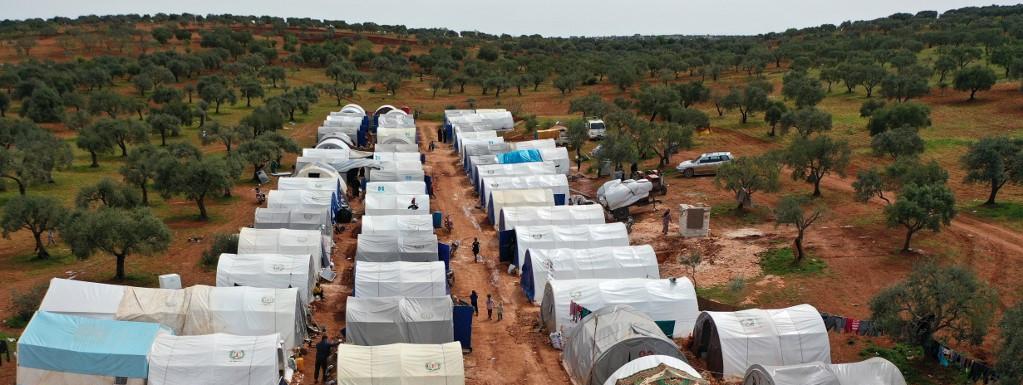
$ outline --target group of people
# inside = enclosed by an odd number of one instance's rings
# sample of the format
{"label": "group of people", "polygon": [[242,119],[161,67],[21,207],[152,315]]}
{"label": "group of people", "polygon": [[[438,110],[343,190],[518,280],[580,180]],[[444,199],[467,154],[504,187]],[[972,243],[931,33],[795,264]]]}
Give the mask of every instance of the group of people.
{"label": "group of people", "polygon": [[[504,309],[504,305],[503,301],[496,301],[491,294],[487,294],[485,303],[488,316],[487,317],[488,320],[492,320],[494,315],[495,309],[497,314],[497,321],[503,320]],[[477,318],[479,315],[479,308],[478,304],[479,294],[474,290],[472,290],[469,296],[470,304],[473,308],[474,314]]]}

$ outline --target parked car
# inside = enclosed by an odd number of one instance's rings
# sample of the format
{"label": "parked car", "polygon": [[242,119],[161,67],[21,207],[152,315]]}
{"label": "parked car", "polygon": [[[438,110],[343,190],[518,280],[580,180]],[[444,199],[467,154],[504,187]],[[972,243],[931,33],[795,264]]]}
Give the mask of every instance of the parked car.
{"label": "parked car", "polygon": [[729,162],[734,158],[730,152],[713,152],[701,154],[697,159],[682,161],[676,168],[684,177],[691,177],[697,175],[711,175],[716,174],[717,169],[723,164]]}
{"label": "parked car", "polygon": [[594,118],[588,118],[586,122],[588,130],[588,136],[590,140],[600,140],[604,138],[606,134],[606,126],[603,120]]}

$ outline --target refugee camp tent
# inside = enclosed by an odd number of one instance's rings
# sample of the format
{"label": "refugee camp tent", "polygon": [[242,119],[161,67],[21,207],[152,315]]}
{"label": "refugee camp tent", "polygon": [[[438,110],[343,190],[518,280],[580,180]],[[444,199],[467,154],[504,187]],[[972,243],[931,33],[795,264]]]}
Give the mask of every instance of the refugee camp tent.
{"label": "refugee camp tent", "polygon": [[345,113],[360,113],[364,115],[366,114],[366,112],[364,108],[357,104],[352,103],[344,105],[340,111],[340,112]]}
{"label": "refugee camp tent", "polygon": [[430,262],[440,260],[437,235],[428,231],[414,231],[406,232],[399,231],[386,233],[370,234],[363,233],[358,236],[355,261],[381,262],[404,261],[415,262]]}
{"label": "refugee camp tent", "polygon": [[[627,278],[605,279],[568,279],[548,280],[541,304],[541,319],[549,331],[561,331],[572,328],[582,316],[589,312],[621,304],[628,305],[655,321],[662,333],[674,338],[687,337],[693,329],[694,322],[700,314],[694,287],[686,277],[666,279]],[[573,314],[573,302],[577,311]]]}
{"label": "refugee camp tent", "polygon": [[[494,191],[501,190],[551,189],[554,195],[555,205],[562,205],[566,203],[570,190],[566,174],[556,174],[552,175],[503,176],[487,177],[481,178],[481,182],[482,189],[480,195],[482,205],[489,208],[489,202],[490,196]],[[496,220],[496,211],[494,217]]]}
{"label": "refugee camp tent", "polygon": [[378,149],[372,154],[371,158],[375,160],[395,162],[413,162],[420,163],[420,169],[421,167],[421,155],[417,152],[385,152]]}
{"label": "refugee camp tent", "polygon": [[[429,195],[423,194],[412,195],[382,194],[368,194],[365,198],[365,215],[430,215]],[[417,209],[411,208],[411,203],[414,199]]]}
{"label": "refugee camp tent", "polygon": [[242,286],[227,287],[194,286],[183,289],[157,289],[98,284],[90,282],[64,280],[55,278],[51,283],[40,309],[65,314],[76,314],[96,318],[158,323],[169,328],[177,335],[198,335],[216,333],[228,333],[238,335],[261,335],[279,333],[287,348],[295,347],[306,335],[305,308],[299,297],[298,289],[255,288]]}
{"label": "refugee camp tent", "polygon": [[628,206],[641,200],[648,197],[653,187],[652,183],[647,180],[635,180],[629,179],[625,180],[615,179],[604,183],[597,191],[597,197],[598,201],[610,210]]}
{"label": "refugee camp tent", "polygon": [[399,195],[413,195],[426,194],[426,184],[422,181],[393,181],[389,182],[368,182],[366,188],[366,194],[370,195],[378,193],[382,194]]}
{"label": "refugee camp tent", "polygon": [[330,259],[330,255],[324,243],[329,241],[323,239],[321,232],[310,230],[267,229],[241,228],[239,236],[237,254],[260,254],[313,255],[314,270],[318,273],[321,269],[330,267],[332,263]]}
{"label": "refugee camp tent", "polygon": [[332,233],[331,218],[329,214],[319,209],[299,209],[277,208],[256,208],[254,216],[254,223],[253,227],[259,229],[282,229],[305,230],[316,230],[328,236]]}
{"label": "refugee camp tent", "polygon": [[346,324],[346,341],[357,345],[374,346],[398,343],[433,344],[440,344],[454,341],[452,318],[452,299],[448,296],[436,297],[348,297],[345,314]]}
{"label": "refugee camp tent", "polygon": [[361,156],[352,156],[352,150],[348,149],[334,149],[312,148],[303,148],[301,156],[306,157],[333,159],[344,159],[357,158]]}
{"label": "refugee camp tent", "polygon": [[559,174],[568,174],[570,167],[570,161],[566,147],[551,148],[527,149],[517,150],[496,154],[497,163],[507,164],[546,161],[553,162]]}
{"label": "refugee camp tent", "polygon": [[[500,163],[495,156],[511,151],[511,145],[508,143],[503,143],[487,144],[483,143],[475,144],[469,144],[463,143],[462,154],[463,172],[469,175],[476,164],[487,164]],[[479,159],[485,162],[476,163],[475,157],[480,157]],[[533,160],[527,160],[530,162],[541,161],[537,158]],[[514,163],[524,163],[524,161]]]}
{"label": "refugee camp tent", "polygon": [[431,215],[367,215],[362,217],[362,234],[373,234],[400,231],[433,231],[433,219]]}
{"label": "refugee camp tent", "polygon": [[553,149],[558,147],[553,139],[537,139],[533,140],[514,142],[511,143],[515,150],[532,149]]}
{"label": "refugee camp tent", "polygon": [[480,181],[482,177],[505,177],[516,176],[539,175],[552,175],[557,173],[554,162],[529,162],[531,163],[475,165],[470,177],[478,194],[482,188]]}
{"label": "refugee camp tent", "polygon": [[[365,130],[362,129],[361,125],[357,125],[356,122],[362,119],[352,118],[350,122],[343,122],[341,123],[329,121],[325,121],[322,125],[317,128],[317,143],[329,137],[341,137],[346,138],[348,143],[353,143],[359,146],[366,146]],[[352,148],[356,147],[353,144]]]}
{"label": "refugee camp tent", "polygon": [[373,149],[378,152],[385,152],[408,153],[419,153],[419,146],[414,144],[398,143],[392,144],[376,144]]}
{"label": "refugee camp tent", "polygon": [[827,364],[831,364],[829,339],[821,315],[813,306],[805,304],[782,309],[752,309],[733,312],[704,312],[700,314],[693,331],[693,342],[691,349],[697,356],[706,359],[709,371],[722,374],[726,377],[741,377],[751,365],[758,364],[771,366],[790,365],[819,361]]}
{"label": "refugee camp tent", "polygon": [[890,385],[905,385],[906,382],[899,368],[886,359],[879,357],[873,357],[860,362],[841,364],[829,364],[818,362],[781,366],[752,365],[746,372],[743,385]]}
{"label": "refugee camp tent", "polygon": [[297,162],[296,160],[296,170],[293,174],[294,177],[315,178],[339,179],[340,176],[337,170],[329,164],[314,159],[310,162],[302,164],[301,156]]}
{"label": "refugee camp tent", "polygon": [[516,189],[514,190],[497,190],[492,193],[489,205],[487,209],[488,221],[492,224],[497,224],[497,215],[503,208],[520,207],[553,207],[555,204],[555,197],[551,189],[530,189],[520,190]]}
{"label": "refugee camp tent", "polygon": [[388,182],[411,181],[426,181],[426,175],[421,164],[418,162],[384,162],[389,164],[383,165],[377,169],[370,169],[368,179],[369,182]]}
{"label": "refugee camp tent", "polygon": [[634,358],[653,354],[669,356],[684,361],[685,359],[675,343],[661,332],[657,325],[644,314],[626,305],[617,305],[598,310],[582,319],[578,326],[569,330],[566,335],[567,342],[562,355],[563,363],[574,385],[602,385],[609,376]]}
{"label": "refugee camp tent", "polygon": [[480,116],[482,121],[486,123],[489,127],[495,130],[509,130],[514,128],[514,120],[510,111],[503,109],[477,109],[476,113]]}
{"label": "refugee camp tent", "polygon": [[337,194],[337,200],[343,201],[347,191],[347,187],[343,179],[339,177],[335,178],[327,177],[316,178],[298,177],[282,177],[277,179],[277,189],[282,190],[298,190],[321,191],[331,191]]}
{"label": "refugee camp tent", "polygon": [[278,347],[279,335],[273,334],[258,336],[241,336],[219,333],[214,334],[191,336],[162,335],[155,340],[149,360],[148,385],[236,384],[257,385],[279,385],[284,369],[283,354]]}
{"label": "refugee camp tent", "polygon": [[271,190],[267,196],[267,208],[278,208],[312,210],[319,210],[328,214],[333,222],[335,217],[340,213],[341,207],[335,192],[328,191],[290,190]]}
{"label": "refugee camp tent", "polygon": [[378,134],[380,129],[403,128],[415,128],[415,122],[414,118],[403,111],[399,110],[394,110],[377,116],[377,126]]}
{"label": "refugee camp tent", "polygon": [[354,276],[354,297],[423,297],[444,296],[448,294],[447,288],[445,267],[443,262],[407,262],[403,261],[387,262],[376,262],[356,261]]}
{"label": "refugee camp tent", "polygon": [[352,143],[350,138],[346,135],[343,136],[327,136],[318,142],[316,146],[317,149],[342,149],[346,150],[354,148],[354,143]]}
{"label": "refugee camp tent", "polygon": [[465,385],[465,378],[462,351],[460,344],[456,342],[441,344],[394,344],[378,346],[362,346],[350,344],[343,344],[338,347],[337,376],[337,385]]}
{"label": "refugee camp tent", "polygon": [[[671,356],[661,355],[647,355],[636,358],[619,368],[605,380],[604,385],[633,384],[682,384],[701,385],[706,384],[699,372],[684,361]],[[663,382],[654,382],[659,380]]]}
{"label": "refugee camp tent", "polygon": [[571,161],[566,147],[558,147],[554,148],[542,148],[538,149],[541,155],[541,160],[555,163],[556,168],[560,174],[569,174],[571,167]]}
{"label": "refugee camp tent", "polygon": [[478,131],[468,131],[456,130],[455,147],[456,153],[460,153],[463,141],[484,139],[493,140],[489,143],[503,143],[503,138],[497,136],[497,132],[492,130]]}
{"label": "refugee camp tent", "polygon": [[538,225],[532,226],[520,226],[515,227],[516,237],[516,249],[511,255],[515,258],[512,264],[521,267],[526,250],[533,248],[539,249],[572,248],[576,249],[615,246],[629,246],[629,234],[624,224],[620,222],[613,223],[566,226]]}
{"label": "refugee camp tent", "polygon": [[528,300],[533,301],[542,300],[547,280],[586,279],[606,278],[611,279],[634,278],[660,278],[657,258],[653,248],[649,245],[577,249],[531,249],[526,251],[520,284]]}
{"label": "refugee camp tent", "polygon": [[495,226],[498,230],[499,250],[499,260],[503,262],[509,262],[514,260],[517,240],[515,227],[519,225],[545,225],[571,227],[577,225],[600,224],[605,223],[603,208],[598,205],[573,205],[565,206],[531,207],[527,206],[517,207],[503,207],[498,214],[498,219]]}
{"label": "refugee camp tent", "polygon": [[39,311],[33,316],[17,343],[17,358],[16,381],[17,385],[113,385],[117,384],[144,385],[149,366],[147,359],[154,340],[160,335],[169,333],[168,329],[154,323],[130,322],[105,319],[98,319]]}
{"label": "refugee camp tent", "polygon": [[312,291],[318,276],[313,267],[312,256],[308,254],[296,255],[272,254],[232,254],[224,253],[219,255],[216,278],[216,286],[221,287],[246,286],[261,288],[296,288],[304,304],[311,303]]}
{"label": "refugee camp tent", "polygon": [[389,128],[381,127],[377,129],[376,144],[413,144],[417,143],[416,135],[416,131],[414,127],[408,128]]}

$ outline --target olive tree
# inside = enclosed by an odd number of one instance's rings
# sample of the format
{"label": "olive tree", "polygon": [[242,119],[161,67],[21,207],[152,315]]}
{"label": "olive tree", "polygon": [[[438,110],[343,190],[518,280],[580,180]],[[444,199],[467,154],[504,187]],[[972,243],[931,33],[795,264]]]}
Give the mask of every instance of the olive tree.
{"label": "olive tree", "polygon": [[62,228],[61,236],[70,246],[73,254],[79,258],[85,259],[101,252],[114,256],[116,261],[115,280],[122,281],[126,278],[125,265],[128,256],[135,254],[147,254],[160,252],[166,250],[171,240],[171,233],[167,226],[147,208],[126,209],[114,208],[104,208],[94,211],[80,211],[73,213],[67,225]]}
{"label": "olive tree", "polygon": [[793,264],[797,265],[801,263],[805,255],[803,242],[806,230],[823,216],[824,211],[821,206],[814,206],[808,212],[804,207],[805,199],[793,196],[786,196],[780,200],[774,210],[777,225],[785,224],[790,225],[796,228],[797,234],[794,240],[794,259]]}
{"label": "olive tree", "polygon": [[820,183],[826,175],[833,173],[843,176],[850,160],[851,150],[847,142],[840,140],[835,140],[828,136],[821,135],[812,138],[796,137],[784,151],[783,156],[784,161],[792,170],[792,179],[797,180],[805,180],[814,185],[813,197],[821,197]]}
{"label": "olive tree", "polygon": [[727,189],[733,192],[738,203],[737,210],[741,210],[751,206],[753,194],[760,191],[767,192],[773,192],[778,190],[780,186],[779,178],[781,167],[773,155],[739,157],[722,165],[718,170],[714,180],[717,187]]}
{"label": "olive tree", "polygon": [[1000,377],[1000,383],[1008,384],[1023,383],[1023,363],[1018,358],[1023,356],[1023,311],[1023,302],[1019,302],[1014,306],[1006,311],[1000,323],[1000,339],[997,350],[997,363],[995,367]]}
{"label": "olive tree", "polygon": [[53,197],[30,195],[25,196],[21,195],[12,198],[4,205],[3,212],[0,216],[0,228],[2,228],[4,238],[9,238],[10,233],[25,230],[31,232],[35,241],[35,251],[38,259],[46,259],[50,256],[41,237],[44,232],[55,230],[62,224],[66,209]]}
{"label": "olive tree", "polygon": [[1023,184],[1023,140],[1011,139],[1004,137],[986,137],[971,145],[966,153],[961,159],[961,163],[967,172],[965,180],[969,183],[986,183],[990,185],[988,198],[984,205],[992,206],[996,204],[996,197],[1001,188],[1010,183],[1018,185]]}
{"label": "olive tree", "polygon": [[906,234],[902,252],[909,252],[913,235],[924,228],[937,232],[943,227],[949,225],[956,214],[954,195],[945,184],[925,184],[919,185],[914,183],[903,186],[895,202],[885,207],[885,215],[889,227],[903,226],[906,230]]}

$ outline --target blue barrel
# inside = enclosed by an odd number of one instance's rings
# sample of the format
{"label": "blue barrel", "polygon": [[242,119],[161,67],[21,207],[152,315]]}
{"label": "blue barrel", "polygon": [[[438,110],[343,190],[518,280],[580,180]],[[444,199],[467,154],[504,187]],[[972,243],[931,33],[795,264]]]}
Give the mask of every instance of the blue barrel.
{"label": "blue barrel", "polygon": [[443,215],[441,211],[436,211],[432,213],[433,226],[436,230],[442,227],[443,217]]}

